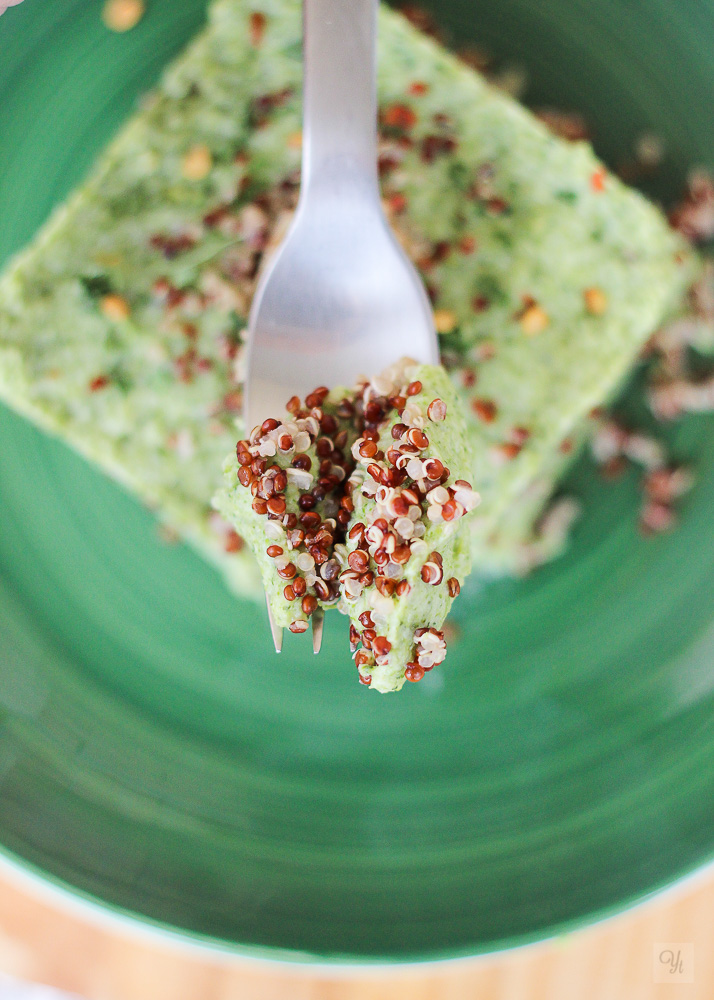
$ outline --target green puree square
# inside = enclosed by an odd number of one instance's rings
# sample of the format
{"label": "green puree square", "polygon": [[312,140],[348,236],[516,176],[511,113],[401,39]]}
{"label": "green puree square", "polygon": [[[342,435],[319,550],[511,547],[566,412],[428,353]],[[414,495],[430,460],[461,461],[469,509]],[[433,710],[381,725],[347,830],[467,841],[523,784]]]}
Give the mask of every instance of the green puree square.
{"label": "green puree square", "polygon": [[[132,490],[223,570],[232,587],[250,593],[255,579],[252,561],[210,510],[224,460],[238,437],[243,332],[261,249],[285,224],[300,164],[301,6],[293,0],[215,0],[208,27],[166,72],[159,86],[104,153],[87,181],[54,216],[0,280],[0,395],[7,403],[66,441]],[[530,114],[390,11],[381,10],[379,87],[385,200],[397,229],[428,280],[444,330],[444,354],[468,414],[474,485],[483,498],[473,528],[474,551],[481,571],[512,568],[564,462],[559,450],[565,438],[582,438],[585,415],[614,392],[646,338],[677,308],[697,264],[655,208],[604,171],[586,144],[568,144],[550,135]],[[586,292],[595,289],[598,308],[587,308]]]}

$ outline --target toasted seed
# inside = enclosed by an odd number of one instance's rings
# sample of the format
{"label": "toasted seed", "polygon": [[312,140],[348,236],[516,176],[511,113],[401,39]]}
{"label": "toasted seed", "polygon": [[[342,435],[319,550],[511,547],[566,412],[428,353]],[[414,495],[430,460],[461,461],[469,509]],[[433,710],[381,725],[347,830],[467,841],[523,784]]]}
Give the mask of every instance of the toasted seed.
{"label": "toasted seed", "polygon": [[297,634],[301,634],[307,631],[309,624],[306,620],[297,620],[292,623],[289,627],[291,632]]}
{"label": "toasted seed", "polygon": [[405,674],[406,678],[411,682],[419,682],[424,676],[425,670],[417,663],[411,663],[406,667]]}
{"label": "toasted seed", "polygon": [[122,321],[128,318],[131,310],[128,302],[122,296],[115,294],[109,294],[101,298],[100,305],[101,311],[105,317],[113,321]]}
{"label": "toasted seed", "polygon": [[278,545],[274,544],[267,547],[267,553],[271,558],[275,558],[281,555],[283,555],[284,551],[282,547]]}
{"label": "toasted seed", "polygon": [[135,27],[144,15],[145,7],[143,0],[107,0],[102,11],[102,18],[106,26],[111,30],[121,33],[128,31]]}
{"label": "toasted seed", "polygon": [[530,305],[522,312],[519,322],[524,333],[529,336],[537,335],[545,330],[548,326],[550,321],[548,315],[542,307],[536,303]]}
{"label": "toasted seed", "polygon": [[422,390],[423,387],[421,382],[417,380],[417,381],[412,382],[407,386],[406,393],[407,396],[413,396],[419,394]]}
{"label": "toasted seed", "polygon": [[450,310],[442,309],[434,311],[434,322],[437,333],[446,334],[451,332],[457,324],[457,318],[454,312]]}
{"label": "toasted seed", "polygon": [[297,571],[295,565],[292,563],[288,563],[285,567],[277,570],[278,574],[281,578],[289,580],[293,579],[296,575]]}
{"label": "toasted seed", "polygon": [[457,578],[453,577],[447,581],[448,592],[450,597],[455,598],[460,592],[460,584]]}
{"label": "toasted seed", "polygon": [[608,300],[606,295],[600,288],[594,287],[584,289],[583,296],[586,309],[591,315],[598,316],[603,315],[607,309],[608,305]]}
{"label": "toasted seed", "polygon": [[287,601],[292,602],[296,599],[296,595],[294,587],[290,585],[286,585],[283,592],[284,597]]}
{"label": "toasted seed", "polygon": [[205,144],[198,144],[189,149],[183,158],[181,166],[181,173],[185,179],[193,181],[199,181],[205,179],[210,172],[213,166],[213,158],[210,150]]}

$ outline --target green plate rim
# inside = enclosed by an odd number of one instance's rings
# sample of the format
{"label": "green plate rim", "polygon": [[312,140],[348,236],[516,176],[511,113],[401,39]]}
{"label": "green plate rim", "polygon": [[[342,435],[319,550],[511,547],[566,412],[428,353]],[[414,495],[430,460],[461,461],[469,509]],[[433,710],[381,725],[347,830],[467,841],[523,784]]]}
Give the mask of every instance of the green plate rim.
{"label": "green plate rim", "polygon": [[19,888],[32,890],[36,897],[43,897],[99,927],[106,925],[113,929],[127,931],[137,938],[148,939],[208,958],[228,960],[248,960],[264,965],[314,972],[322,969],[325,973],[384,971],[460,964],[479,959],[485,959],[550,942],[629,914],[658,899],[684,892],[697,882],[705,879],[714,868],[714,851],[698,865],[658,884],[655,888],[626,898],[616,903],[567,920],[551,924],[542,931],[498,939],[479,947],[438,951],[404,959],[396,958],[388,954],[364,958],[338,953],[324,955],[286,948],[243,944],[180,928],[169,923],[145,916],[113,903],[106,902],[27,861],[0,844],[0,873],[9,877]]}

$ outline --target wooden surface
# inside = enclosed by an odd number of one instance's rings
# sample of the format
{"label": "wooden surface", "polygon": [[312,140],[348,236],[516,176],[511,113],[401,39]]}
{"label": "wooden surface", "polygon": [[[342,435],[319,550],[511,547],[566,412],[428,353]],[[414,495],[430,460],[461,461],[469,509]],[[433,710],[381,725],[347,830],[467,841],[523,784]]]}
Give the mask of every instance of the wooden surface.
{"label": "wooden surface", "polygon": [[[0,875],[0,971],[72,991],[91,1000],[643,1000],[669,998],[680,1000],[712,1000],[714,988],[714,870],[689,884],[610,921],[549,943],[474,962],[396,972],[369,972],[358,976],[330,975],[231,960],[215,963],[128,931],[98,926],[55,903],[34,889]],[[671,977],[666,983],[655,983],[655,957],[662,948],[693,946],[694,959],[684,950],[683,975],[693,971],[693,984]]]}

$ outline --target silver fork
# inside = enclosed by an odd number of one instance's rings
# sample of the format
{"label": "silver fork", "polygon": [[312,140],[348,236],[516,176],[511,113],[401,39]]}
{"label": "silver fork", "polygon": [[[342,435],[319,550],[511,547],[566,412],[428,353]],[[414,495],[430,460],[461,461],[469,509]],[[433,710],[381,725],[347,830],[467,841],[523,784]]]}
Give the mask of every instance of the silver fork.
{"label": "silver fork", "polygon": [[[420,278],[392,233],[381,207],[377,165],[376,37],[378,0],[304,0],[304,100],[302,181],[299,201],[292,224],[259,283],[249,320],[244,409],[247,431],[269,416],[279,416],[292,395],[304,396],[318,386],[351,386],[360,374],[372,375],[405,355],[425,363],[437,363],[438,347],[431,307]],[[322,633],[322,613],[313,615],[313,649],[319,653]],[[270,618],[271,629],[277,653],[282,647],[282,632]]]}

